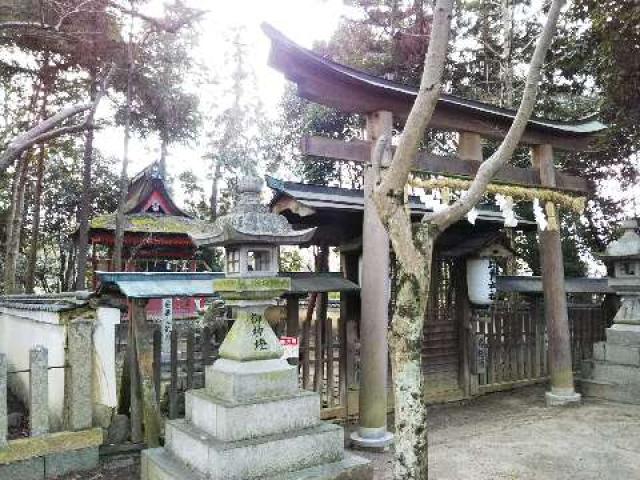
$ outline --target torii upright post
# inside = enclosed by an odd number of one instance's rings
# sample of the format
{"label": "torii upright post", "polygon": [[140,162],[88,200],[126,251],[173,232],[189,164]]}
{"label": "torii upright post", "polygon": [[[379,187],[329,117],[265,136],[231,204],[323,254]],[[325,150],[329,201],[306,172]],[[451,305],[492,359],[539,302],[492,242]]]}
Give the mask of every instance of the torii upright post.
{"label": "torii upright post", "polygon": [[[374,180],[370,161],[365,167],[365,191],[363,229],[363,246],[361,300],[361,328],[359,410],[359,428],[351,437],[355,445],[361,448],[385,448],[392,442],[393,436],[387,429],[387,399],[388,353],[387,332],[388,320],[389,282],[389,238],[379,218],[371,196]],[[385,135],[391,138],[392,128],[392,113],[385,111],[379,111],[367,115],[367,136],[373,145],[380,136]],[[381,161],[383,166],[390,164],[390,158],[386,158]]]}
{"label": "torii upright post", "polygon": [[[558,406],[575,404],[581,402],[581,395],[575,392],[573,375],[566,295],[564,281],[564,270],[559,227],[560,220],[553,204],[547,204],[548,227],[543,231],[539,231],[543,287],[544,293],[544,309],[549,340],[550,392],[546,392],[546,402],[548,406]],[[532,158],[534,166],[540,169],[540,177],[542,185],[546,187],[556,187],[556,176],[553,160],[553,149],[551,145],[546,144],[533,146],[532,153]]]}

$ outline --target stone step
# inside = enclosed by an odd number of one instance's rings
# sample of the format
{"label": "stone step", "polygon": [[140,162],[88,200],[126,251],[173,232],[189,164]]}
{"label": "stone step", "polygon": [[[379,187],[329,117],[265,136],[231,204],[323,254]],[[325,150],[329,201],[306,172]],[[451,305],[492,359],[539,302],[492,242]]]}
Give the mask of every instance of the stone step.
{"label": "stone step", "polygon": [[628,365],[616,364],[599,361],[592,361],[592,370],[590,375],[585,375],[585,377],[598,381],[610,382],[611,383],[623,385],[634,384],[640,384],[640,368]]}
{"label": "stone step", "polygon": [[284,434],[265,436],[253,439],[230,442],[223,442],[213,437],[185,420],[167,421],[165,435],[166,443],[165,448],[188,466],[207,476],[211,480],[248,480],[281,473],[339,461],[344,458],[344,430],[336,425],[323,423],[314,427]]}
{"label": "stone step", "polygon": [[594,360],[601,361],[605,361],[609,363],[636,366],[636,367],[640,366],[640,346],[635,346],[603,342],[594,344],[593,355]]}
{"label": "stone step", "polygon": [[[373,480],[373,469],[371,463],[367,460],[347,452],[341,461],[319,465],[292,472],[280,473],[275,476],[264,477],[260,480]],[[190,469],[163,448],[156,448],[143,451],[141,457],[141,480],[206,480],[204,476]]]}
{"label": "stone step", "polygon": [[312,467],[298,471],[280,474],[276,476],[264,477],[264,480],[373,480],[373,468],[370,461],[358,456],[346,452],[344,459],[338,462],[330,463]]}
{"label": "stone step", "polygon": [[607,342],[611,344],[626,345],[633,345],[640,346],[640,326],[635,325],[615,324],[613,327],[606,329]]}
{"label": "stone step", "polygon": [[598,398],[616,402],[634,404],[640,404],[640,387],[628,385],[620,385],[604,381],[588,380],[581,380],[581,389],[584,396]]}
{"label": "stone step", "polygon": [[279,434],[312,427],[320,424],[320,399],[318,394],[314,392],[300,391],[294,395],[248,403],[230,403],[214,398],[203,389],[186,392],[186,420],[190,422],[213,437],[223,441],[232,441],[248,439],[268,435]]}
{"label": "stone step", "polygon": [[219,359],[213,365],[206,367],[205,380],[205,388],[211,396],[230,402],[245,403],[258,400],[296,394],[299,390],[298,383],[298,371],[296,366],[291,366],[284,360],[280,359],[246,362],[224,359]]}
{"label": "stone step", "polygon": [[141,480],[206,480],[206,477],[190,469],[163,448],[155,448],[142,451],[141,458]]}

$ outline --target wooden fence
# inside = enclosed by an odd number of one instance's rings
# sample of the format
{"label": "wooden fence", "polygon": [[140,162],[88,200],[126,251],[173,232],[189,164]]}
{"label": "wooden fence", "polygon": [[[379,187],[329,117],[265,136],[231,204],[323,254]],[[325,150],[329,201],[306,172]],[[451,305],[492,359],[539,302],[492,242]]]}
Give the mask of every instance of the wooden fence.
{"label": "wooden fence", "polygon": [[[488,313],[475,313],[483,319],[477,322],[476,351],[480,351],[478,370],[479,393],[486,393],[544,380],[548,377],[548,340],[542,304],[538,302],[518,302],[503,304],[491,309]],[[579,371],[582,361],[591,356],[594,343],[603,340],[607,324],[601,303],[569,304],[569,320],[574,371]]]}

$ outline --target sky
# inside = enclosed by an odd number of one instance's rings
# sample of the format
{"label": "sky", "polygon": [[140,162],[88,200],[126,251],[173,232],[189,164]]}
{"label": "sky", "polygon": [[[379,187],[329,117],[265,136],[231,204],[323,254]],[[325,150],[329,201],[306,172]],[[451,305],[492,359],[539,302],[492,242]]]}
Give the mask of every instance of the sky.
{"label": "sky", "polygon": [[[225,33],[236,27],[243,27],[250,68],[255,72],[258,94],[268,115],[277,116],[277,108],[286,84],[283,75],[268,66],[269,41],[260,28],[261,22],[267,22],[303,46],[310,47],[317,40],[328,40],[340,21],[341,16],[350,12],[342,0],[238,0],[231,2],[216,0],[184,0],[186,5],[209,11],[199,23],[200,38],[199,45],[193,53],[195,62],[201,64],[212,73],[219,73],[229,52]],[[172,145],[167,164],[169,176],[177,177],[182,171],[190,169],[201,174],[203,187],[207,185],[206,174],[208,166],[206,161],[202,160],[204,149],[201,144],[188,146]],[[129,175],[133,175],[159,157],[159,143],[152,138],[146,141],[132,139]],[[96,140],[97,147],[108,156],[122,158],[123,129],[110,128],[100,132]],[[224,102],[224,90],[220,85],[205,85],[198,86],[201,104],[206,112],[208,105]],[[163,1],[157,0],[144,13],[161,16]],[[181,192],[174,188],[177,201],[181,202]],[[213,127],[207,124],[204,129]],[[204,132],[200,135],[202,142]]]}

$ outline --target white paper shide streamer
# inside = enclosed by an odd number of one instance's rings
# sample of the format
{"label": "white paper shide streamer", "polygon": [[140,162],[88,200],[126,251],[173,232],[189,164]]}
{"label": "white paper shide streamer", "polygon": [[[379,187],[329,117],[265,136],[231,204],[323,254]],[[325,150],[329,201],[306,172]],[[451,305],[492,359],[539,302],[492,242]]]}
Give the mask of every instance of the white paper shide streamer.
{"label": "white paper shide streamer", "polygon": [[533,211],[535,220],[541,232],[547,230],[548,223],[547,218],[543,209],[538,199],[536,197],[533,201]]}

